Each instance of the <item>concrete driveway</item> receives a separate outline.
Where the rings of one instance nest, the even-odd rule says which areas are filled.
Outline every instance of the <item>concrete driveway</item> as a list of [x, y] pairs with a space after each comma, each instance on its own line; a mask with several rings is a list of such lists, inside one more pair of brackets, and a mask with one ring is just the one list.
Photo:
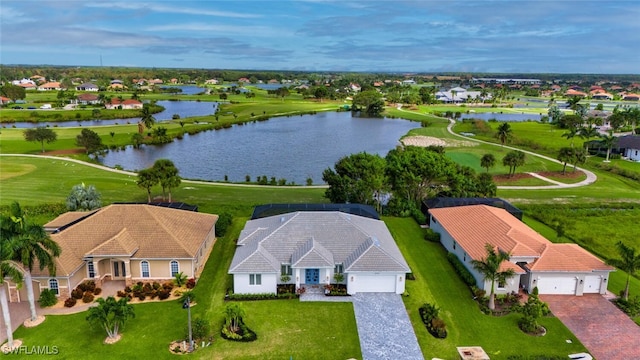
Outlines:
[[617, 360], [640, 359], [640, 327], [633, 322], [628, 316], [619, 310], [616, 306], [599, 294], [586, 294], [580, 297], [564, 295], [540, 295], [541, 300], [548, 303], [553, 314], [561, 320], [585, 346], [597, 360]]
[[410, 320], [400, 295], [389, 293], [358, 293], [352, 297], [355, 315], [362, 354], [364, 360], [394, 360], [398, 359], [409, 360], [424, 360], [423, 356]]

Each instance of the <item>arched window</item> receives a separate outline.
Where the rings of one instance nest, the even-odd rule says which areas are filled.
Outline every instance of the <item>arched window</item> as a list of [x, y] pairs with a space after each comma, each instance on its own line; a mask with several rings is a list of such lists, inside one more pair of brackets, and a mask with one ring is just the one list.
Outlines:
[[58, 280], [56, 279], [49, 279], [49, 289], [54, 291], [56, 295], [59, 295], [59, 291]]
[[179, 265], [178, 261], [174, 260], [173, 259], [170, 263], [170, 265], [171, 277], [175, 277], [175, 275], [179, 273]]
[[147, 278], [150, 277], [149, 262], [145, 260], [141, 261], [141, 274], [143, 278]]

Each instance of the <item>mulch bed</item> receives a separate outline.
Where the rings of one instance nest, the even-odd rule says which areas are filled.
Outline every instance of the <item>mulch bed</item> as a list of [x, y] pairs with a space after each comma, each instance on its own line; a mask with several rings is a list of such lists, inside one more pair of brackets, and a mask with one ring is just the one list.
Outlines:
[[60, 150], [48, 151], [40, 154], [44, 155], [48, 155], [52, 156], [59, 155], [66, 155], [81, 154], [85, 153], [85, 150], [81, 149], [62, 149]]
[[497, 184], [507, 184], [521, 179], [534, 178], [533, 176], [527, 173], [517, 173], [511, 176], [510, 176], [506, 174], [500, 175], [494, 175], [493, 177], [493, 181]]

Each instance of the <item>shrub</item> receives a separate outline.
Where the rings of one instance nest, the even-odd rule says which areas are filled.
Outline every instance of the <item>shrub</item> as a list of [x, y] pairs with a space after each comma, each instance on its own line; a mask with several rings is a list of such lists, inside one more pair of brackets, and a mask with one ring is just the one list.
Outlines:
[[[210, 334], [210, 326], [209, 322], [205, 319], [199, 317], [195, 317], [192, 322], [192, 336], [194, 340], [198, 340], [207, 338]], [[186, 336], [188, 339], [188, 327], [186, 330]]]
[[127, 286], [124, 288], [124, 292], [129, 293], [133, 292], [132, 291], [131, 287], [129, 286]]
[[64, 305], [66, 307], [72, 307], [76, 304], [77, 300], [74, 298], [72, 297], [65, 300]]
[[55, 291], [50, 289], [43, 289], [40, 294], [39, 300], [38, 301], [40, 305], [41, 308], [52, 306], [56, 304], [58, 300], [57, 299]]
[[476, 286], [476, 281], [474, 277], [459, 259], [456, 255], [452, 253], [448, 253], [447, 256], [448, 261], [453, 265], [455, 271], [468, 286]]
[[143, 293], [142, 293], [138, 295], [137, 298], [142, 301], [144, 301], [146, 299], [146, 295]]
[[428, 228], [426, 229], [425, 230], [425, 234], [424, 236], [425, 240], [432, 242], [440, 242], [440, 234], [429, 228]]
[[174, 286], [173, 282], [168, 281], [163, 284], [162, 283], [162, 288], [165, 290], [171, 291], [172, 290]]
[[88, 280], [78, 285], [78, 288], [81, 289], [83, 293], [88, 291], [92, 292], [95, 290], [96, 286], [94, 281], [90, 280]]
[[117, 296], [123, 298], [121, 297], [126, 297], [127, 295], [127, 293], [123, 291], [119, 291], [121, 290], [117, 291]]
[[102, 291], [102, 289], [100, 288], [95, 288], [93, 292], [94, 295], [100, 295]]
[[76, 289], [72, 290], [71, 295], [73, 298], [78, 299], [82, 299], [83, 295], [84, 295], [84, 291], [78, 287]]
[[93, 301], [94, 300], [94, 296], [91, 292], [87, 291], [82, 298], [82, 301], [85, 303], [89, 303]]
[[180, 287], [184, 286], [187, 280], [187, 276], [182, 272], [178, 272], [174, 277], [174, 279], [173, 281], [176, 286]]
[[158, 290], [162, 288], [162, 285], [161, 284], [157, 282], [153, 282], [152, 287], [154, 290]]
[[169, 290], [161, 290], [157, 292], [158, 296], [158, 297], [160, 300], [164, 300], [170, 297], [171, 291]]
[[636, 316], [640, 315], [640, 296], [636, 296], [628, 300], [623, 299], [625, 298], [617, 298], [612, 302], [617, 306], [624, 312], [628, 315], [632, 317], [636, 317]]
[[219, 214], [219, 217], [215, 227], [215, 235], [219, 237], [220, 237], [224, 236], [229, 226], [231, 225], [233, 218], [231, 214], [227, 212], [222, 212], [224, 213]]
[[195, 278], [189, 278], [186, 284], [187, 289], [193, 289], [195, 287], [196, 283], [196, 282]]
[[444, 339], [447, 335], [446, 326], [443, 320], [438, 317], [439, 312], [439, 308], [432, 304], [424, 303], [419, 309], [419, 313], [424, 324], [427, 329], [431, 335], [437, 338]]

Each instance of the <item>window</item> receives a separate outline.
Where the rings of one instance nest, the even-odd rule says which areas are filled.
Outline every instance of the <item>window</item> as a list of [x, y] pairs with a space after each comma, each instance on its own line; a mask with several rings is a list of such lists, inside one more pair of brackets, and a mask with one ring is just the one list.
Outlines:
[[457, 245], [455, 241], [453, 241], [453, 249], [455, 250], [456, 249], [456, 245]]
[[463, 261], [466, 261], [466, 257], [467, 255], [465, 251], [463, 258]]
[[143, 278], [147, 278], [150, 277], [149, 262], [145, 260], [141, 262], [141, 273]]
[[87, 265], [88, 275], [89, 278], [93, 278], [95, 277], [95, 273], [94, 264], [92, 259], [91, 259], [87, 261]]
[[344, 268], [343, 264], [336, 264], [334, 269], [334, 273], [339, 274], [345, 273], [344, 272]]
[[49, 289], [54, 291], [56, 295], [59, 295], [59, 291], [58, 280], [56, 279], [50, 279], [49, 282]]
[[170, 265], [171, 277], [175, 277], [175, 275], [179, 273], [179, 265], [178, 261], [174, 260], [173, 259], [170, 263]]
[[499, 281], [498, 284], [498, 288], [500, 289], [504, 289], [506, 286], [506, 282], [504, 281]]
[[249, 278], [250, 285], [261, 285], [261, 274], [251, 274], [250, 273]]
[[292, 275], [292, 269], [290, 264], [282, 264], [281, 267], [281, 275], [285, 275], [290, 276]]
[[436, 218], [432, 216], [431, 219], [433, 223], [437, 223], [436, 219], [434, 219]]

